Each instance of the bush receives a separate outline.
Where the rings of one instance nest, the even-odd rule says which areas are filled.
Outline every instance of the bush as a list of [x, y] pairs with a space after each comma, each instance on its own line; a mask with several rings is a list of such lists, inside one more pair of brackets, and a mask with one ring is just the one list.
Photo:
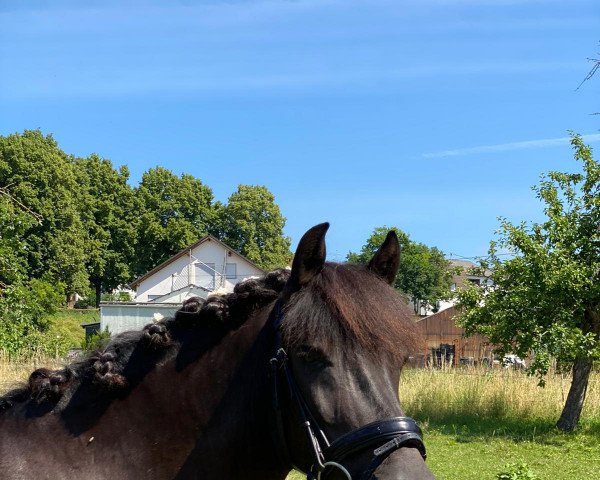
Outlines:
[[510, 463], [505, 465], [502, 472], [498, 473], [496, 476], [496, 480], [536, 480], [537, 476], [533, 473], [527, 464], [523, 462], [517, 463]]
[[102, 347], [102, 346], [107, 340], [111, 335], [107, 326], [104, 331], [100, 331], [91, 335], [85, 337], [85, 338], [81, 345], [82, 349], [86, 352], [92, 352]]
[[56, 348], [52, 338], [46, 337], [50, 324], [50, 317], [60, 307], [64, 300], [64, 286], [60, 284], [53, 284], [45, 280], [33, 280], [27, 285], [12, 285], [3, 290], [0, 294], [0, 350], [10, 357], [21, 356], [27, 357], [42, 354], [56, 355]]
[[66, 292], [66, 287], [64, 283], [56, 282], [51, 279], [46, 278], [41, 280], [36, 279], [32, 279], [29, 283], [28, 289], [31, 300], [34, 300], [34, 304], [39, 309], [37, 313], [41, 317], [46, 317], [57, 312], [58, 309], [65, 306]]
[[125, 291], [118, 291], [113, 293], [106, 293], [102, 295], [101, 300], [105, 302], [130, 302], [132, 299], [130, 293]]
[[79, 309], [97, 308], [96, 307], [96, 297], [95, 293], [92, 293], [88, 295], [77, 300], [74, 305], [74, 308]]

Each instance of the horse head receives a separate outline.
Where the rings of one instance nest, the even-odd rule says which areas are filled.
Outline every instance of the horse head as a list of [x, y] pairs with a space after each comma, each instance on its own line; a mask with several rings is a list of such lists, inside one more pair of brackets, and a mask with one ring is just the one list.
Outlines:
[[331, 480], [406, 479], [434, 479], [424, 462], [425, 452], [420, 429], [412, 419], [405, 417], [398, 400], [399, 374], [407, 355], [417, 347], [418, 340], [408, 318], [406, 305], [392, 287], [399, 265], [399, 245], [395, 232], [391, 231], [366, 268], [326, 262], [325, 234], [329, 226], [325, 223], [312, 228], [301, 239], [295, 255], [289, 280], [272, 312], [272, 320], [276, 338], [273, 359], [273, 397], [275, 401], [279, 456], [285, 461], [307, 473], [307, 477]]

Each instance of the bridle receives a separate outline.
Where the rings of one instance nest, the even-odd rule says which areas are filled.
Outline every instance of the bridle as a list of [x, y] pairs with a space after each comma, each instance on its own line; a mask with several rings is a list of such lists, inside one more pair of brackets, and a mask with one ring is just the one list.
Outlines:
[[369, 480], [374, 472], [389, 455], [400, 448], [417, 448], [423, 459], [427, 458], [421, 430], [415, 421], [409, 417], [393, 417], [373, 422], [345, 434], [331, 442], [318, 424], [302, 394], [291, 369], [286, 351], [283, 347], [280, 328], [284, 317], [281, 308], [283, 302], [278, 300], [271, 313], [275, 336], [274, 356], [270, 359], [273, 408], [275, 412], [274, 432], [280, 458], [287, 465], [294, 465], [286, 439], [284, 427], [280, 385], [284, 384], [283, 389], [291, 403], [295, 405], [308, 443], [312, 463], [307, 474], [307, 480], [327, 480], [336, 469], [342, 471], [348, 480], [353, 480], [352, 475], [344, 464], [351, 457], [370, 452], [371, 456], [369, 463], [354, 479], [354, 480]]

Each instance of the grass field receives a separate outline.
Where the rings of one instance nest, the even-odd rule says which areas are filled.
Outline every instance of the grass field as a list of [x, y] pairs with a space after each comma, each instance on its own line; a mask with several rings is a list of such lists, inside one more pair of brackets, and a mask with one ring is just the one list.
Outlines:
[[82, 324], [99, 322], [100, 314], [98, 310], [92, 309], [83, 310], [63, 309], [50, 316], [50, 324], [48, 334], [57, 340], [57, 351], [65, 352], [72, 348], [76, 348], [81, 347], [85, 337], [84, 329], [81, 326]]
[[[570, 384], [569, 375], [550, 374], [545, 388], [538, 387], [535, 379], [517, 371], [507, 370], [426, 370], [406, 370], [402, 375], [400, 393], [406, 414], [415, 418], [423, 428], [428, 452], [428, 466], [440, 480], [494, 480], [506, 463], [525, 462], [539, 480], [584, 480], [600, 478], [600, 373], [593, 373], [580, 427], [574, 434], [564, 434], [555, 429], [554, 424], [559, 415]], [[24, 380], [33, 369], [43, 365], [57, 364], [57, 360], [35, 359], [20, 362], [8, 361], [0, 357], [0, 393], [16, 381]], [[306, 477], [292, 471], [287, 480], [299, 480]]]
[[[428, 465], [439, 480], [494, 480], [507, 463], [525, 462], [538, 480], [587, 480], [600, 478], [600, 373], [593, 374], [580, 427], [575, 434], [563, 434], [554, 427], [570, 385], [569, 375], [550, 374], [545, 388], [538, 387], [536, 380], [518, 371], [473, 369], [467, 370], [449, 370], [405, 370], [402, 375], [400, 393], [406, 414], [415, 418], [423, 428], [428, 452]], [[299, 480], [306, 477], [292, 471], [287, 480]]]

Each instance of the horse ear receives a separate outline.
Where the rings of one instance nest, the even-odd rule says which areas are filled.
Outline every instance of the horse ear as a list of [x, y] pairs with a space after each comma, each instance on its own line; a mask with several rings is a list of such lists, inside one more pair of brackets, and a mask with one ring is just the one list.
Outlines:
[[399, 267], [400, 257], [400, 248], [398, 239], [395, 231], [390, 230], [387, 235], [385, 240], [369, 263], [367, 268], [387, 282], [388, 284], [393, 285]]
[[322, 268], [325, 262], [326, 252], [325, 239], [325, 235], [329, 227], [329, 223], [322, 223], [311, 228], [304, 234], [299, 243], [294, 256], [290, 280], [291, 285], [296, 289], [300, 288], [308, 283]]

